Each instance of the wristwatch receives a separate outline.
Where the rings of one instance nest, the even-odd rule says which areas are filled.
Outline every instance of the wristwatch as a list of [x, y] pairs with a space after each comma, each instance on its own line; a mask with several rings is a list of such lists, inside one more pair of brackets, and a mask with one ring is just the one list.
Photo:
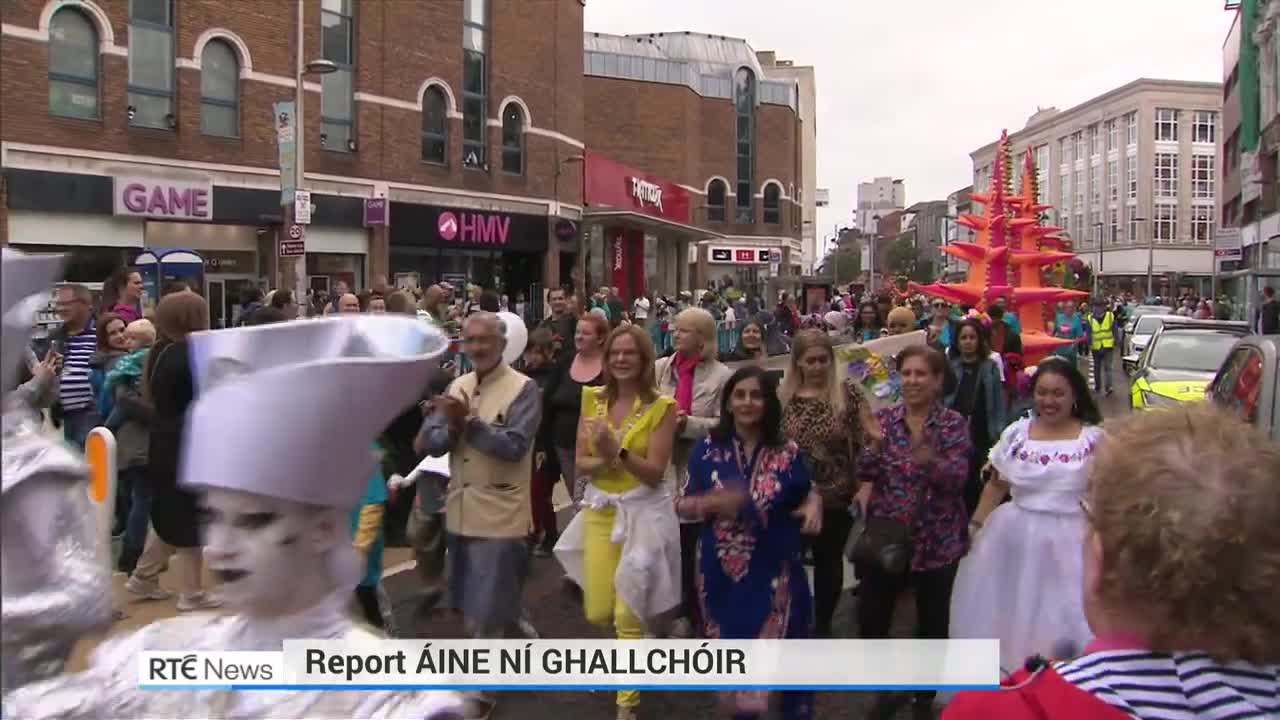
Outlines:
[[629, 456], [629, 450], [624, 447], [619, 450], [617, 458], [621, 462], [625, 462]]

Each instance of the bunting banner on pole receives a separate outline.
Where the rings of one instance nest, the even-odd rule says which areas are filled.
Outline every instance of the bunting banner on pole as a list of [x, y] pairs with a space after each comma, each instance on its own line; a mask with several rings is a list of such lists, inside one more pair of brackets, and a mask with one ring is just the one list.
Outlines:
[[278, 150], [278, 163], [280, 170], [281, 206], [293, 203], [296, 189], [295, 182], [297, 154], [296, 134], [297, 130], [295, 103], [291, 101], [273, 103], [273, 124], [276, 129]]

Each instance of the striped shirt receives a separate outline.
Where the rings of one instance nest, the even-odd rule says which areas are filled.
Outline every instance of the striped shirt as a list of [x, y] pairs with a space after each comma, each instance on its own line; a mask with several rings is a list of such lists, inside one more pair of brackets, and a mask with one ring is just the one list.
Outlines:
[[1109, 650], [1087, 654], [1074, 660], [1055, 665], [1059, 675], [1069, 683], [1139, 720], [1256, 720], [1280, 717], [1280, 666], [1257, 666], [1242, 662], [1221, 663], [1202, 652], [1155, 653], [1143, 650]]
[[96, 349], [96, 329], [91, 321], [84, 331], [76, 335], [70, 335], [66, 337], [62, 372], [60, 377], [59, 400], [65, 412], [74, 412], [95, 408], [95, 402], [89, 380], [89, 361]]

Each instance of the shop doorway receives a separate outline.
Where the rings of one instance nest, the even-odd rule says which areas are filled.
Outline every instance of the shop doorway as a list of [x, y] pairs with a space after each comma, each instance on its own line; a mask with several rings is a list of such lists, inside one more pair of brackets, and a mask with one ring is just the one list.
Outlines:
[[234, 327], [239, 323], [241, 297], [246, 290], [257, 287], [258, 279], [251, 275], [236, 275], [216, 274], [206, 276], [206, 290], [205, 295], [210, 305], [210, 328], [215, 329]]

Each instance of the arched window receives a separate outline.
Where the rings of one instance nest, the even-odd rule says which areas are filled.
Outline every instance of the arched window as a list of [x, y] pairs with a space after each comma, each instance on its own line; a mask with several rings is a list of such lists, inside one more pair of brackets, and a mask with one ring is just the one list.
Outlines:
[[239, 134], [239, 65], [235, 52], [227, 42], [215, 39], [206, 44], [201, 55], [201, 130], [203, 134], [236, 138]]
[[422, 161], [430, 163], [445, 164], [447, 156], [447, 111], [448, 107], [446, 97], [440, 87], [433, 85], [426, 88], [423, 98], [422, 123]]
[[752, 205], [754, 140], [753, 121], [755, 102], [755, 78], [752, 71], [744, 67], [739, 69], [735, 75], [735, 106], [737, 118], [736, 130], [737, 148], [737, 185], [735, 222], [743, 224], [749, 224], [755, 221]]
[[54, 14], [49, 26], [49, 111], [55, 115], [96, 120], [99, 116], [99, 41], [95, 26], [80, 10], [64, 8]]
[[763, 220], [765, 224], [781, 224], [780, 199], [780, 185], [771, 183], [765, 186], [763, 194]]
[[726, 215], [726, 205], [727, 187], [725, 182], [719, 179], [715, 179], [709, 184], [707, 195], [707, 206], [708, 210], [707, 217], [709, 222], [724, 222]]
[[512, 174], [520, 174], [523, 169], [523, 153], [524, 115], [519, 105], [514, 102], [509, 102], [503, 111], [502, 124], [502, 167], [504, 172]]

